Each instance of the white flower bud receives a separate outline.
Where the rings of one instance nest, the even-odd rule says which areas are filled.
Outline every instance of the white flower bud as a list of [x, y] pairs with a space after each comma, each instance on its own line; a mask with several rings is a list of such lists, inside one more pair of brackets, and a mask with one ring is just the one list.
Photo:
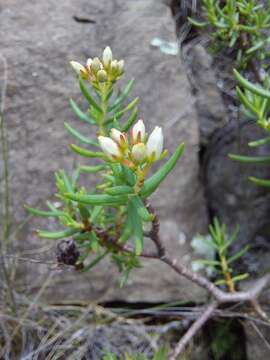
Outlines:
[[124, 70], [124, 64], [125, 64], [124, 60], [120, 60], [119, 62], [118, 60], [118, 71], [119, 75], [123, 74]]
[[97, 73], [101, 68], [102, 70], [102, 65], [100, 61], [97, 57], [95, 57], [92, 62], [91, 65], [91, 70], [95, 73]]
[[86, 75], [87, 73], [87, 72], [84, 66], [82, 65], [78, 62], [74, 61], [70, 61], [70, 64], [75, 71], [78, 75], [83, 75], [81, 74]]
[[114, 128], [112, 128], [110, 134], [111, 138], [116, 142], [122, 147], [126, 147], [127, 143], [127, 138], [125, 134], [118, 130]]
[[143, 161], [146, 157], [147, 152], [146, 149], [146, 145], [143, 143], [137, 143], [132, 147], [132, 151], [131, 152], [132, 158], [135, 162], [139, 163], [143, 162]]
[[114, 141], [110, 138], [109, 137], [99, 136], [98, 139], [100, 145], [104, 153], [109, 156], [113, 158], [121, 158], [122, 156], [121, 152], [118, 145], [117, 145], [115, 141]]
[[93, 59], [92, 58], [88, 58], [86, 64], [87, 69], [90, 70], [91, 69], [91, 65], [93, 61]]
[[150, 160], [152, 157], [154, 161], [155, 160], [159, 159], [163, 150], [163, 141], [164, 141], [163, 137], [163, 133], [161, 127], [156, 126], [153, 131], [150, 135], [147, 142], [147, 155]]
[[143, 142], [145, 139], [145, 126], [143, 120], [138, 120], [138, 121], [133, 127], [131, 131], [132, 139], [132, 140], [134, 144], [139, 142]]
[[108, 78], [107, 73], [106, 71], [102, 69], [103, 70], [99, 70], [97, 73], [97, 77], [100, 82], [105, 82], [107, 79]]
[[112, 74], [114, 75], [118, 75], [118, 62], [117, 60], [113, 60], [111, 63], [110, 68]]
[[108, 67], [110, 64], [112, 60], [112, 52], [110, 47], [108, 46], [104, 49], [103, 54], [103, 61], [104, 67]]

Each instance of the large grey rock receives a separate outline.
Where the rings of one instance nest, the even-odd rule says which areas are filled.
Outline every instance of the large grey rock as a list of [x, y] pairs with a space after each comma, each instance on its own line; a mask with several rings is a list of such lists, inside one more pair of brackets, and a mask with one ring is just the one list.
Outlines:
[[195, 102], [198, 115], [200, 132], [200, 145], [207, 146], [214, 132], [223, 127], [228, 121], [228, 115], [219, 89], [217, 85], [218, 79], [215, 74], [213, 66], [213, 58], [201, 44], [194, 45], [192, 42], [185, 51], [188, 58], [191, 76], [190, 77], [191, 82], [196, 93], [196, 102]]
[[[151, 39], [158, 36], [166, 40], [174, 40], [174, 25], [168, 8], [159, 0], [120, 1], [90, 0], [67, 1], [25, 2], [22, 13], [20, 1], [12, 0], [3, 0], [0, 7], [1, 39], [1, 51], [8, 61], [9, 67], [7, 99], [5, 112], [9, 135], [10, 174], [14, 217], [17, 223], [26, 217], [23, 207], [24, 202], [36, 206], [55, 192], [53, 172], [59, 168], [72, 169], [75, 157], [68, 149], [69, 137], [64, 130], [62, 122], [75, 118], [66, 101], [69, 97], [80, 98], [74, 75], [68, 64], [70, 60], [82, 61], [101, 53], [101, 49], [109, 44], [118, 58], [125, 58], [127, 66], [127, 78], [136, 77], [135, 94], [141, 97], [141, 114], [150, 130], [158, 123], [164, 127], [166, 147], [171, 151], [183, 140], [186, 144], [185, 154], [174, 171], [154, 197], [153, 202], [165, 223], [163, 227], [164, 240], [172, 253], [178, 258], [190, 262], [189, 240], [196, 232], [205, 230], [207, 219], [201, 185], [198, 178], [198, 126], [194, 105], [184, 68], [177, 57], [168, 56], [150, 46]], [[165, 301], [176, 299], [201, 301], [204, 293], [192, 284], [180, 278], [165, 266], [154, 261], [146, 264], [145, 268], [134, 271], [126, 288], [119, 290], [116, 284], [117, 270], [106, 262], [94, 269], [92, 273], [76, 275], [71, 271], [55, 271], [50, 287], [45, 291], [46, 297], [52, 301], [73, 299], [147, 301]], [[39, 289], [48, 271], [47, 265], [29, 264], [21, 269], [18, 279], [22, 289]], [[32, 219], [19, 234], [19, 248], [26, 251], [38, 249], [49, 242], [38, 240], [33, 233], [32, 229], [54, 225], [37, 219]], [[89, 19], [89, 22], [77, 22], [73, 17]], [[52, 260], [47, 254], [46, 259]]]
[[249, 243], [250, 249], [243, 259], [245, 260], [246, 270], [258, 274], [268, 268], [268, 261], [266, 261], [269, 253], [269, 236], [270, 232], [268, 215], [270, 210], [269, 203], [270, 194], [268, 189], [257, 186], [249, 181], [248, 176], [254, 176], [265, 179], [270, 178], [270, 173], [269, 166], [244, 164], [236, 161], [232, 161], [228, 156], [229, 153], [239, 154], [253, 156], [261, 156], [268, 155], [270, 151], [269, 146], [263, 146], [251, 149], [248, 145], [249, 142], [266, 136], [265, 132], [258, 128], [256, 124], [246, 121], [239, 125], [233, 121], [217, 132], [209, 145], [205, 158], [205, 173], [206, 195], [208, 200], [211, 213], [219, 217], [221, 221], [228, 225], [231, 231], [238, 224], [240, 228], [237, 240], [235, 243], [235, 251]]
[[265, 179], [270, 178], [269, 165], [251, 165], [233, 161], [228, 157], [229, 153], [253, 156], [265, 156], [270, 154], [270, 146], [266, 145], [254, 148], [248, 146], [249, 142], [266, 137], [267, 133], [261, 129], [253, 122], [245, 119], [242, 115], [238, 116], [238, 107], [234, 105], [237, 100], [234, 88], [235, 84], [231, 76], [232, 60], [227, 54], [214, 58], [207, 53], [207, 44], [202, 36], [200, 45], [188, 44], [185, 49], [186, 58], [190, 73], [190, 78], [196, 92], [196, 105], [200, 127], [200, 141], [203, 146], [201, 170], [210, 217], [216, 216], [229, 227], [231, 232], [239, 224], [240, 229], [234, 250], [236, 251], [249, 243], [250, 249], [243, 259], [243, 270], [258, 274], [268, 266], [266, 261], [269, 256], [269, 236], [270, 232], [269, 221], [269, 189], [256, 186], [248, 180], [249, 175]]

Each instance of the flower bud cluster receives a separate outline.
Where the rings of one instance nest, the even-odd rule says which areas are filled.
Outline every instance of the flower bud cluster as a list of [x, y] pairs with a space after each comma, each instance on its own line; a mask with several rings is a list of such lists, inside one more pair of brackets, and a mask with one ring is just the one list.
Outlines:
[[126, 164], [131, 167], [136, 167], [139, 165], [150, 164], [160, 159], [165, 152], [163, 152], [163, 133], [161, 127], [156, 126], [148, 138], [143, 120], [139, 120], [131, 129], [130, 136], [114, 128], [110, 132], [110, 137], [100, 136], [98, 138], [101, 148], [105, 154], [115, 161]]
[[97, 57], [88, 59], [85, 66], [75, 61], [71, 61], [70, 63], [75, 72], [82, 77], [82, 78], [91, 82], [95, 82], [100, 83], [108, 81], [113, 82], [117, 80], [123, 75], [124, 71], [124, 60], [119, 60], [113, 59], [112, 51], [108, 45], [103, 52], [102, 60]]

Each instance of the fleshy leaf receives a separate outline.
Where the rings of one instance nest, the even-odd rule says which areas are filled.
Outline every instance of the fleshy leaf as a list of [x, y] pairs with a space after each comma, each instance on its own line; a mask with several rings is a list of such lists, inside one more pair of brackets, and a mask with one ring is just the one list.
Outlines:
[[98, 165], [94, 166], [80, 166], [80, 171], [82, 172], [91, 173], [95, 173], [106, 169], [106, 165]]
[[68, 193], [64, 194], [64, 196], [69, 199], [75, 201], [87, 204], [94, 205], [103, 205], [112, 206], [123, 205], [127, 202], [127, 198], [124, 196], [113, 196], [105, 194], [104, 194], [82, 195], [77, 193]]
[[105, 192], [110, 195], [126, 195], [134, 193], [134, 189], [132, 187], [125, 185], [120, 185], [122, 186], [117, 186], [109, 188], [106, 189]]
[[132, 112], [129, 117], [126, 121], [121, 128], [121, 131], [124, 132], [128, 131], [135, 121], [136, 121], [138, 112], [138, 108], [136, 107]]
[[137, 196], [134, 196], [130, 198], [130, 200], [132, 204], [137, 211], [141, 219], [146, 222], [153, 221], [154, 217], [154, 215], [150, 213], [144, 205], [141, 199]]
[[120, 94], [116, 99], [113, 104], [109, 107], [109, 111], [112, 111], [118, 108], [125, 99], [129, 94], [134, 84], [135, 79], [131, 79], [123, 90]]
[[265, 89], [260, 86], [255, 85], [247, 80], [235, 69], [234, 70], [234, 74], [239, 83], [245, 88], [252, 92], [253, 93], [266, 98], [269, 99], [270, 99], [270, 91], [265, 90]]
[[65, 122], [64, 125], [68, 132], [74, 137], [81, 142], [85, 144], [90, 145], [97, 147], [99, 147], [98, 143], [86, 137], [79, 132], [70, 125], [69, 124]]
[[270, 162], [270, 156], [261, 156], [255, 157], [238, 155], [232, 154], [228, 154], [229, 158], [233, 160], [245, 163], [254, 164], [269, 164]]
[[160, 184], [173, 169], [175, 166], [178, 160], [181, 156], [184, 150], [184, 144], [180, 144], [177, 148], [174, 153], [170, 158], [157, 172], [148, 179], [145, 181], [144, 185], [141, 190], [139, 195], [143, 198], [145, 198], [151, 195], [157, 188]]
[[45, 211], [33, 208], [26, 206], [25, 207], [29, 213], [31, 213], [33, 215], [43, 217], [58, 217], [64, 214], [63, 213], [62, 211]]
[[71, 228], [73, 229], [69, 229], [57, 232], [46, 231], [44, 230], [39, 230], [37, 231], [39, 236], [43, 238], [52, 239], [60, 239], [68, 237], [73, 235], [79, 232], [80, 232], [81, 229], [77, 229]]
[[102, 113], [102, 110], [100, 106], [99, 106], [95, 100], [91, 95], [87, 89], [85, 85], [83, 80], [80, 78], [79, 82], [82, 93], [86, 99], [89, 103], [91, 105], [99, 112]]
[[91, 125], [95, 125], [96, 123], [96, 122], [85, 114], [77, 105], [74, 100], [70, 99], [70, 104], [72, 109], [79, 119]]
[[143, 251], [144, 243], [143, 228], [142, 221], [138, 213], [136, 208], [132, 202], [130, 202], [128, 207], [128, 211], [129, 221], [131, 222], [135, 244], [135, 251], [136, 255], [140, 255]]
[[70, 144], [70, 148], [76, 153], [82, 156], [92, 158], [99, 158], [103, 159], [107, 157], [106, 156], [103, 152], [96, 152], [85, 149], [78, 146], [74, 144]]
[[256, 184], [256, 185], [264, 187], [270, 187], [270, 180], [266, 179], [261, 179], [254, 177], [249, 177], [249, 180]]

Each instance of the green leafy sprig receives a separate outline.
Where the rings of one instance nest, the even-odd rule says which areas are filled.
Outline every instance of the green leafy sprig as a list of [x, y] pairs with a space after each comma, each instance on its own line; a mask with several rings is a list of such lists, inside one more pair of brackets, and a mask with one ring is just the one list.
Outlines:
[[[207, 269], [211, 269], [213, 274], [218, 277], [214, 284], [218, 285], [226, 285], [230, 293], [231, 292], [235, 292], [235, 284], [240, 281], [245, 279], [248, 277], [248, 273], [238, 274], [234, 273], [233, 263], [242, 257], [248, 250], [248, 246], [243, 247], [241, 250], [232, 255], [230, 250], [231, 246], [236, 240], [239, 229], [237, 227], [230, 236], [228, 235], [226, 225], [220, 223], [217, 218], [214, 217], [213, 224], [209, 226], [209, 236], [202, 238], [203, 243], [209, 247], [212, 251], [207, 250], [213, 254], [213, 258], [195, 260], [194, 263], [202, 266]], [[193, 246], [195, 250], [198, 248], [198, 244], [193, 241]]]
[[[149, 211], [146, 205], [148, 197], [154, 193], [165, 178], [172, 171], [182, 154], [184, 148], [183, 144], [179, 145], [174, 152], [164, 164], [159, 167], [153, 175], [149, 176], [150, 167], [156, 162], [165, 158], [168, 154], [167, 150], [163, 150], [163, 133], [161, 127], [156, 127], [151, 134], [147, 135], [143, 120], [137, 120], [139, 98], [127, 101], [135, 80], [130, 80], [124, 88], [117, 91], [117, 83], [124, 73], [124, 61], [114, 59], [110, 48], [106, 47], [101, 58], [88, 59], [85, 66], [72, 60], [71, 64], [77, 75], [80, 89], [88, 105], [87, 112], [81, 110], [74, 100], [70, 100], [71, 107], [79, 120], [97, 128], [97, 138], [93, 139], [78, 130], [68, 123], [64, 123], [69, 134], [78, 142], [70, 145], [71, 150], [77, 154], [88, 159], [95, 159], [96, 165], [83, 165], [78, 167], [70, 177], [63, 169], [56, 172], [57, 199], [61, 202], [57, 208], [52, 202], [47, 202], [47, 210], [40, 210], [27, 207], [31, 213], [38, 216], [57, 218], [61, 229], [57, 231], [38, 230], [38, 235], [44, 238], [56, 240], [61, 240], [71, 237], [80, 251], [80, 257], [78, 264], [86, 271], [90, 269], [104, 258], [109, 255], [123, 275], [122, 284], [133, 268], [140, 266], [139, 257], [143, 252], [144, 246], [144, 232], [145, 224], [153, 221], [156, 216]], [[94, 186], [87, 188], [80, 186], [81, 175], [86, 176], [93, 173], [97, 175], [99, 182]], [[126, 245], [132, 239], [133, 246]]]

